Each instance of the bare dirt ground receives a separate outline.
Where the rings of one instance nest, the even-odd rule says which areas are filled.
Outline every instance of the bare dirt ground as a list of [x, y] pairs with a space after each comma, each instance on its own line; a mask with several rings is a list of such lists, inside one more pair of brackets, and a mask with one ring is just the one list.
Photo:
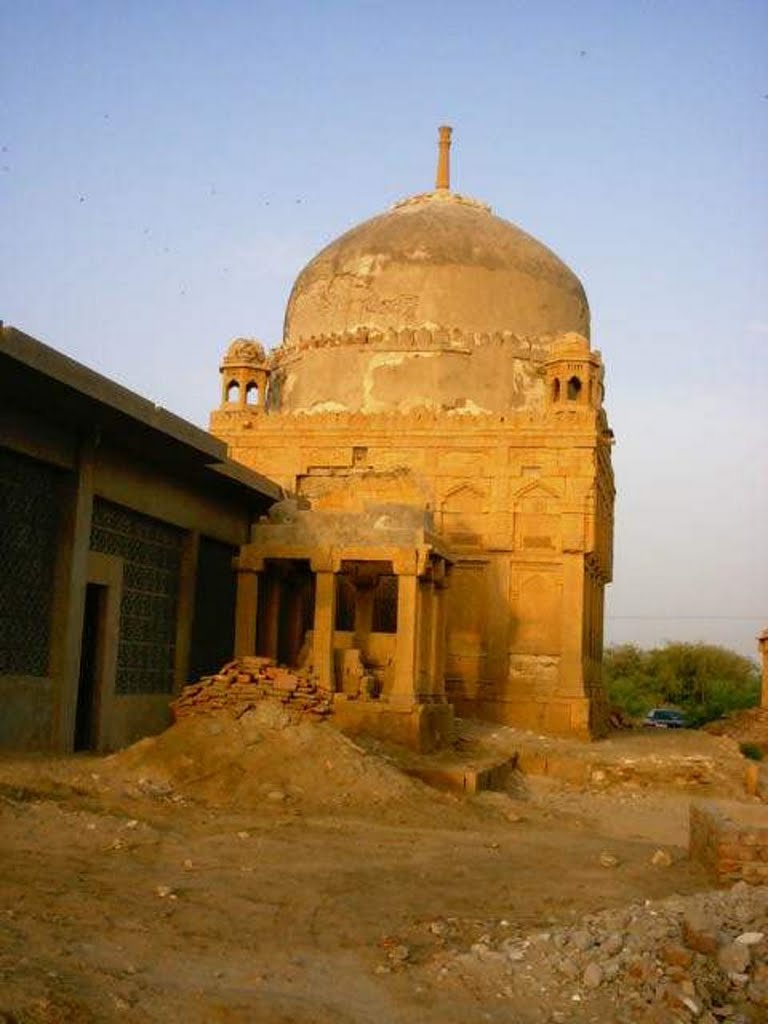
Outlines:
[[[763, 889], [720, 895], [686, 855], [688, 807], [692, 797], [743, 794], [743, 764], [734, 741], [699, 733], [626, 735], [587, 747], [467, 723], [461, 753], [469, 758], [515, 753], [550, 770], [548, 775], [511, 775], [508, 791], [467, 796], [436, 791], [399, 771], [398, 751], [349, 742], [326, 723], [295, 722], [278, 706], [267, 705], [235, 722], [225, 716], [189, 720], [114, 757], [0, 758], [0, 1021], [4, 1024], [88, 1024], [98, 1022], [193, 1024], [472, 1024], [476, 1022], [767, 1021], [768, 999], [761, 1005], [768, 926], [768, 896]], [[680, 921], [694, 907], [716, 917], [723, 941], [747, 943], [747, 962], [731, 973], [690, 952], [667, 963], [660, 950], [679, 941]], [[586, 759], [588, 766], [578, 787], [561, 780]]]

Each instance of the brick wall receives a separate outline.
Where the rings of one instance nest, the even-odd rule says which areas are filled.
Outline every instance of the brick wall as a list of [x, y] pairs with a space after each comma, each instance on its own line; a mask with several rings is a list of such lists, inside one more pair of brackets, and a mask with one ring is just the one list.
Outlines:
[[768, 884], [768, 810], [765, 806], [724, 801], [692, 803], [690, 813], [689, 854], [690, 859], [701, 864], [720, 882], [729, 883], [743, 880], [752, 884]]

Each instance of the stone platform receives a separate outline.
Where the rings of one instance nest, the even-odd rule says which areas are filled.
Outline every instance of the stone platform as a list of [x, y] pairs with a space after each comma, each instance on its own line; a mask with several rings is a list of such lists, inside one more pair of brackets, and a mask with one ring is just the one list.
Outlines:
[[511, 775], [517, 768], [516, 757], [505, 759], [499, 759], [479, 764], [456, 762], [437, 765], [415, 765], [404, 768], [407, 773], [436, 788], [472, 794], [484, 791], [507, 791]]

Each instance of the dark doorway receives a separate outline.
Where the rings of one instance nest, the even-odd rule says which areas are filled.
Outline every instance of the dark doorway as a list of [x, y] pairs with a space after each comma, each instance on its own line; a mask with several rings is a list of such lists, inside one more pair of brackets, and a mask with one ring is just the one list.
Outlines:
[[292, 563], [282, 581], [280, 597], [277, 654], [279, 664], [296, 668], [307, 630], [313, 628], [315, 580], [308, 563], [298, 560]]
[[97, 746], [98, 703], [100, 694], [100, 671], [101, 653], [103, 649], [103, 627], [107, 587], [102, 585], [89, 583], [86, 590], [81, 646], [80, 669], [76, 713], [74, 744], [75, 751], [94, 750]]
[[226, 663], [232, 659], [234, 647], [235, 595], [235, 574], [231, 562], [237, 554], [238, 549], [201, 535], [199, 548], [189, 671], [188, 678], [195, 681], [202, 676], [215, 673]]
[[266, 571], [262, 573], [259, 585], [256, 649], [258, 654], [273, 658], [281, 664], [295, 668], [300, 660], [307, 632], [314, 627], [315, 579], [308, 560], [276, 559], [267, 561]]

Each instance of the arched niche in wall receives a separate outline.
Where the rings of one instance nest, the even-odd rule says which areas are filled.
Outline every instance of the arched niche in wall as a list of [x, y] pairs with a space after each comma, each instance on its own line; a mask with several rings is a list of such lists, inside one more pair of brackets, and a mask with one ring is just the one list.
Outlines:
[[559, 574], [555, 572], [538, 571], [520, 575], [516, 581], [513, 593], [513, 623], [511, 635], [511, 649], [517, 653], [556, 654], [560, 651], [562, 626], [561, 585]]
[[441, 532], [449, 539], [458, 544], [479, 544], [483, 534], [488, 500], [486, 491], [468, 483], [462, 483], [449, 490], [440, 504], [440, 514], [439, 519]]
[[513, 545], [515, 550], [531, 552], [550, 552], [559, 551], [561, 547], [561, 504], [559, 496], [553, 489], [538, 481], [534, 481], [518, 491], [514, 498], [514, 528]]

